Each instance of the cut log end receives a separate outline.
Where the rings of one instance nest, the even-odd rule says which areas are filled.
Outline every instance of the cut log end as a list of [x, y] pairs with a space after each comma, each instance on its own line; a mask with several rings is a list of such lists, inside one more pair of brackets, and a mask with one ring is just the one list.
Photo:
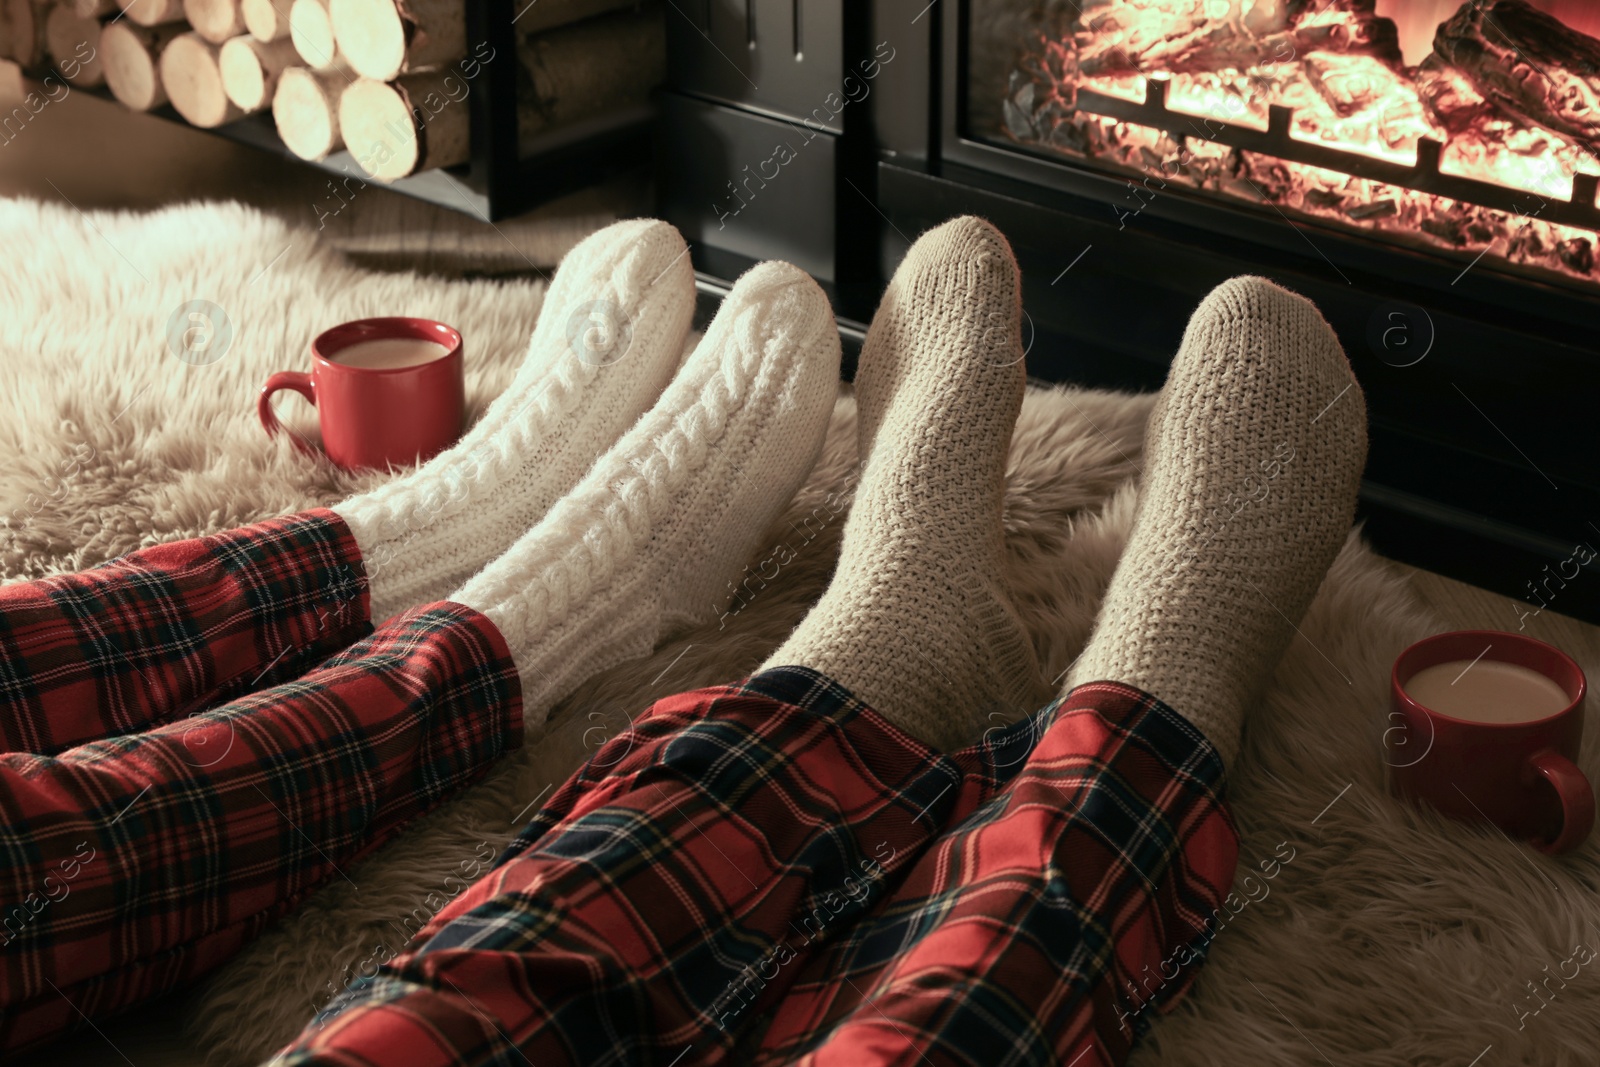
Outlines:
[[380, 81], [390, 81], [402, 72], [406, 64], [407, 38], [405, 23], [394, 0], [330, 0], [329, 11], [333, 35], [351, 68], [361, 76]]
[[297, 52], [307, 65], [319, 70], [332, 69], [338, 62], [338, 53], [332, 24], [326, 0], [293, 0], [289, 15], [291, 39]]
[[123, 20], [107, 24], [102, 33], [98, 49], [108, 87], [117, 100], [132, 110], [146, 111], [166, 103], [167, 96], [158, 71], [158, 57], [169, 42], [182, 31], [181, 23], [155, 28], [142, 27]]
[[371, 79], [359, 79], [342, 92], [339, 109], [339, 125], [346, 145], [363, 169], [380, 180], [390, 181], [424, 170], [425, 138], [404, 94], [396, 85]]
[[90, 88], [101, 85], [105, 82], [104, 68], [99, 53], [99, 42], [102, 31], [98, 18], [78, 15], [75, 7], [62, 3], [52, 9], [46, 23], [46, 36], [48, 48], [57, 69], [66, 80], [76, 86]]
[[241, 0], [240, 11], [246, 31], [259, 42], [268, 43], [290, 39], [290, 27], [288, 15], [290, 8], [290, 0]]
[[182, 0], [132, 0], [124, 6], [125, 20], [141, 26], [152, 27], [179, 22], [184, 18], [183, 4]]
[[317, 72], [303, 67], [293, 67], [282, 71], [272, 105], [273, 115], [280, 138], [291, 152], [303, 159], [318, 160], [325, 158], [342, 145], [338, 118], [339, 100], [347, 83], [345, 74], [340, 71]]
[[24, 69], [36, 67], [43, 63], [46, 57], [46, 21], [48, 13], [43, 0], [6, 0], [0, 15], [6, 20], [10, 34], [10, 56]]
[[219, 47], [194, 31], [175, 37], [160, 54], [159, 65], [161, 80], [169, 100], [182, 117], [196, 127], [213, 128], [242, 117], [243, 112], [229, 98], [224, 88], [218, 61]]
[[71, 7], [74, 13], [81, 18], [98, 18], [115, 14], [121, 9], [117, 0], [63, 0], [63, 6]]
[[244, 25], [240, 8], [240, 0], [183, 0], [184, 15], [195, 32], [208, 41], [219, 45], [244, 32]]
[[240, 35], [223, 44], [218, 55], [218, 64], [223, 86], [230, 100], [244, 112], [252, 113], [269, 107], [280, 74], [299, 60], [290, 41], [282, 41], [265, 44], [248, 35]]
[[423, 171], [465, 163], [470, 156], [470, 123], [468, 109], [449, 93], [452, 85], [458, 94], [460, 82], [448, 69], [405, 75], [390, 84], [361, 78], [344, 90], [340, 101], [339, 122], [345, 143], [363, 170], [379, 180], [390, 181]]

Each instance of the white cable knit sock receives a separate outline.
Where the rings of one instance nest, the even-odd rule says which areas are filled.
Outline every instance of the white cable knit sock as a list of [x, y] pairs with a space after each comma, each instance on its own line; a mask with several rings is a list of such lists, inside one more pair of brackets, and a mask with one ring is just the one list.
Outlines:
[[649, 219], [618, 222], [584, 239], [565, 257], [545, 297], [522, 367], [506, 390], [457, 444], [410, 473], [332, 507], [351, 528], [367, 568], [374, 624], [413, 606], [440, 600], [522, 536], [656, 400], [681, 359], [695, 303], [693, 271], [680, 234], [667, 223]]
[[863, 471], [843, 537], [838, 567], [825, 594], [766, 666], [803, 665], [827, 674], [911, 735], [944, 750], [975, 742], [998, 710], [1007, 721], [1034, 710], [1046, 695], [1033, 650], [1000, 582], [1004, 469], [1025, 386], [1018, 270], [1006, 240], [985, 221], [962, 217], [921, 236], [895, 274], [871, 323], [856, 380]]
[[648, 654], [668, 629], [715, 619], [728, 599], [728, 582], [740, 572], [776, 514], [787, 504], [818, 458], [837, 391], [841, 350], [827, 298], [805, 273], [787, 263], [763, 263], [745, 274], [726, 298], [703, 340], [656, 404], [535, 527], [450, 599], [482, 612], [500, 630], [520, 671], [527, 726], [541, 726], [551, 705], [601, 669]]
[[1365, 402], [1335, 335], [1311, 302], [1262, 278], [1240, 277], [1224, 283], [1207, 296], [1192, 316], [1147, 429], [1143, 478], [1135, 525], [1111, 582], [1090, 642], [1070, 673], [1065, 690], [1087, 681], [1118, 680], [1153, 694], [1198, 726], [1231, 767], [1245, 710], [1262, 692], [1350, 529], [1366, 452]]

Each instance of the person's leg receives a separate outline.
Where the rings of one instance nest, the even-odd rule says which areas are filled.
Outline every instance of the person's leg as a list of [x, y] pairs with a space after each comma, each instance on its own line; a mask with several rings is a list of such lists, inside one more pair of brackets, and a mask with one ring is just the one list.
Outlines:
[[275, 1067], [361, 1063], [400, 1067], [461, 1067], [527, 1061], [546, 1067], [603, 1063], [703, 1064], [724, 1058], [744, 1025], [794, 977], [815, 945], [852, 923], [932, 838], [959, 774], [949, 761], [929, 760], [922, 746], [883, 727], [859, 701], [812, 670], [780, 667], [735, 684], [661, 699], [562, 786], [494, 869], [440, 912], [408, 950], [340, 993], [272, 1063]]
[[372, 586], [372, 618], [377, 623], [402, 610], [441, 600], [515, 543], [586, 475], [594, 461], [654, 405], [681, 362], [695, 306], [694, 274], [682, 236], [669, 223], [639, 218], [615, 223], [585, 238], [565, 256], [545, 296], [521, 367], [511, 383], [459, 442], [417, 470], [331, 507], [348, 523], [362, 554]]
[[[1013, 751], [1027, 748], [1032, 725], [951, 757], [967, 774], [962, 795], [980, 803], [918, 860], [902, 884], [842, 938], [809, 962], [761, 1039], [755, 1064], [1072, 1064], [1123, 1063], [1136, 1037], [1188, 988], [1222, 914], [1237, 860], [1237, 837], [1223, 802], [1225, 764], [1234, 761], [1245, 711], [1263, 689], [1349, 530], [1365, 455], [1365, 405], [1335, 336], [1309, 302], [1259, 279], [1235, 279], [1211, 293], [1194, 315], [1148, 429], [1140, 509], [1095, 630], [1060, 699], [1035, 720], [1039, 738], [1013, 780], [984, 800]], [[847, 658], [835, 680], [853, 684]]]
[[1233, 879], [1239, 841], [1223, 800], [1223, 765], [1215, 749], [1187, 720], [1148, 694], [1116, 682], [1084, 685], [1012, 729], [994, 732], [982, 746], [945, 755], [963, 776], [945, 830], [885, 899], [809, 961], [767, 1019], [750, 1064], [959, 1064], [990, 1067], [993, 1063], [1098, 1065], [1121, 1062], [1136, 1036], [1187, 989], [1202, 959]]
[[682, 239], [668, 223], [632, 219], [606, 228], [580, 242], [566, 257], [545, 298], [523, 365], [512, 383], [457, 445], [405, 475], [326, 509], [142, 550], [81, 573], [0, 587], [0, 751], [51, 755], [98, 738], [136, 732], [300, 675], [398, 611], [438, 601], [524, 534], [654, 402], [678, 365], [694, 307], [693, 277]]
[[0, 755], [0, 900], [22, 899], [0, 957], [0, 1049], [19, 1048], [173, 988], [222, 961], [275, 915], [447, 794], [478, 775], [558, 699], [611, 659], [647, 652], [665, 628], [714, 616], [720, 591], [816, 461], [836, 394], [840, 350], [825, 296], [803, 273], [782, 264], [752, 270], [731, 293], [709, 335], [658, 403], [544, 519], [448, 602], [411, 610], [300, 679], [168, 726], [80, 746], [56, 756]]
[[[726, 992], [742, 981], [741, 969], [774, 966], [761, 955], [812, 906], [825, 917], [858, 900], [879, 856], [864, 835], [894, 836], [937, 796], [947, 778], [872, 736], [865, 749], [854, 733], [851, 702], [807, 671], [778, 673], [661, 702], [564, 785], [492, 871], [446, 906], [401, 954], [340, 995], [277, 1059], [282, 1063], [460, 1064], [497, 1062], [590, 1063], [718, 1044], [717, 1018], [738, 1014]], [[506, 637], [520, 671], [530, 724], [585, 671], [648, 651], [666, 626], [716, 618], [728, 585], [816, 461], [837, 392], [839, 342], [825, 298], [805, 274], [785, 264], [765, 264], [741, 277], [697, 350], [654, 410], [523, 540], [454, 598], [483, 611]]]
[[304, 675], [178, 722], [77, 747], [53, 756], [0, 754], [0, 1057], [178, 987], [228, 958], [270, 921], [406, 823], [484, 772], [495, 759], [521, 742], [523, 725], [515, 665], [496, 628], [480, 615], [461, 605], [442, 604], [404, 614]]
[[50, 755], [101, 738], [140, 731], [294, 677], [369, 633], [368, 594], [360, 553], [345, 524], [330, 511], [318, 510], [204, 537], [143, 549], [80, 573], [0, 586], [0, 752]]

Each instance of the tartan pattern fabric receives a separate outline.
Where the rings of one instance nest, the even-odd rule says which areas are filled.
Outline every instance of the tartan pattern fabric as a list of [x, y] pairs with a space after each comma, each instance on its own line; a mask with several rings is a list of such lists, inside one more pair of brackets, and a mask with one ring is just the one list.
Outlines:
[[[367, 627], [364, 583], [343, 620], [324, 626], [341, 563], [360, 573], [360, 557], [342, 522], [326, 512], [134, 554], [106, 572], [47, 582], [17, 595], [25, 626], [4, 606], [13, 708], [51, 718], [22, 725], [17, 734], [59, 744], [68, 732], [52, 731], [59, 711], [75, 734], [159, 723], [141, 733], [106, 737], [51, 754], [0, 753], [0, 1053], [13, 1053], [174, 989], [221, 963], [267, 924], [422, 813], [475, 779], [523, 737], [520, 684], [510, 653], [494, 624], [465, 606], [446, 603], [408, 611], [351, 645]], [[259, 678], [308, 659], [323, 660], [298, 677], [226, 700]], [[73, 671], [69, 661], [80, 640], [95, 652], [84, 670]], [[213, 706], [169, 722], [209, 697]], [[282, 642], [298, 639], [308, 646], [284, 654]]]
[[1078, 687], [996, 744], [1027, 758], [1007, 760], [1017, 774], [991, 795], [993, 760], [973, 767], [952, 814], [953, 826], [920, 856], [894, 893], [806, 965], [773, 1013], [751, 1066], [926, 1062], [930, 1067], [1122, 1064], [1139, 1034], [1188, 989], [1202, 960], [1235, 871], [1239, 839], [1221, 799], [1223, 770], [1219, 756], [1194, 726], [1149, 694], [1123, 684], [1101, 682]]
[[319, 509], [218, 534], [139, 550], [84, 572], [0, 586], [0, 751], [52, 755], [82, 743], [140, 730], [298, 675], [369, 632], [367, 581], [355, 540], [335, 512]]
[[[908, 737], [817, 671], [786, 666], [731, 685], [662, 699], [561, 787], [485, 877], [442, 910], [407, 950], [343, 992], [271, 1063], [451, 1067], [530, 1063], [546, 1065], [778, 1063], [801, 1057], [844, 1063], [1054, 1063], [1063, 1049], [1098, 1047], [1107, 1063], [1124, 1056], [1141, 1021], [1119, 982], [1193, 943], [1230, 884], [1238, 841], [1220, 798], [1222, 763], [1190, 724], [1152, 697], [1122, 685], [1093, 685], [968, 749], [943, 755]], [[1160, 997], [1167, 1003], [1185, 984], [1176, 980]]]
[[[689, 1063], [715, 1060], [733, 1044], [733, 1027], [720, 1031], [712, 1020], [731, 1009], [728, 992], [783, 937], [847, 924], [864, 911], [870, 884], [888, 877], [874, 847], [880, 842], [927, 835], [936, 822], [918, 819], [948, 789], [953, 773], [939, 763], [905, 759], [903, 746], [863, 716], [864, 705], [812, 671], [767, 672], [742, 686], [715, 687], [664, 699], [605, 745], [557, 791], [489, 873], [443, 908], [404, 952], [338, 996], [274, 1063], [420, 1065], [669, 1063], [690, 1047]], [[823, 900], [848, 883], [855, 898]]]

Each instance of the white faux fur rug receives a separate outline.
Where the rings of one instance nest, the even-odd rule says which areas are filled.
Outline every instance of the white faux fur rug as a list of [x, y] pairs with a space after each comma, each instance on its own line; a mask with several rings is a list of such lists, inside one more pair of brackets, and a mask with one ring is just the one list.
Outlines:
[[[1237, 915], [1224, 926], [1193, 994], [1135, 1051], [1134, 1064], [1542, 1065], [1593, 1064], [1600, 1053], [1600, 964], [1578, 964], [1600, 950], [1600, 840], [1553, 862], [1488, 830], [1443, 822], [1401, 807], [1384, 794], [1380, 747], [1389, 663], [1404, 644], [1449, 625], [1424, 616], [1401, 576], [1352, 535], [1248, 729], [1232, 792], [1243, 837]], [[412, 314], [454, 323], [468, 338], [470, 400], [475, 414], [507, 380], [537, 313], [542, 287], [534, 282], [454, 282], [357, 271], [304, 232], [236, 206], [188, 206], [145, 217], [81, 216], [70, 208], [0, 201], [0, 244], [13, 251], [0, 265], [0, 517], [0, 578], [18, 579], [78, 568], [154, 542], [191, 536], [338, 499], [359, 483], [265, 438], [254, 417], [255, 390], [271, 370], [302, 366], [307, 340], [322, 327], [365, 314]], [[256, 1063], [292, 1036], [334, 989], [390, 952], [461, 885], [453, 875], [502, 845], [575, 765], [657, 695], [735, 678], [759, 664], [825, 585], [843, 516], [830, 522], [726, 626], [686, 633], [645, 659], [595, 679], [553, 713], [548, 733], [509, 758], [485, 781], [409, 830], [325, 889], [195, 991], [188, 1020], [191, 1035], [217, 1065]], [[1013, 445], [1007, 501], [1008, 578], [1050, 673], [1062, 671], [1081, 648], [1131, 522], [1147, 397], [1043, 388], [1030, 392]], [[165, 331], [172, 309], [195, 298], [220, 304], [235, 325], [231, 351], [209, 367], [181, 363], [166, 350]], [[804, 521], [854, 465], [853, 402], [842, 397], [822, 463], [770, 539], [793, 544]], [[1600, 748], [1591, 729], [1583, 765], [1600, 780]], [[1273, 879], [1259, 878], [1259, 863], [1292, 853]], [[312, 418], [292, 396], [281, 405], [308, 429]]]

